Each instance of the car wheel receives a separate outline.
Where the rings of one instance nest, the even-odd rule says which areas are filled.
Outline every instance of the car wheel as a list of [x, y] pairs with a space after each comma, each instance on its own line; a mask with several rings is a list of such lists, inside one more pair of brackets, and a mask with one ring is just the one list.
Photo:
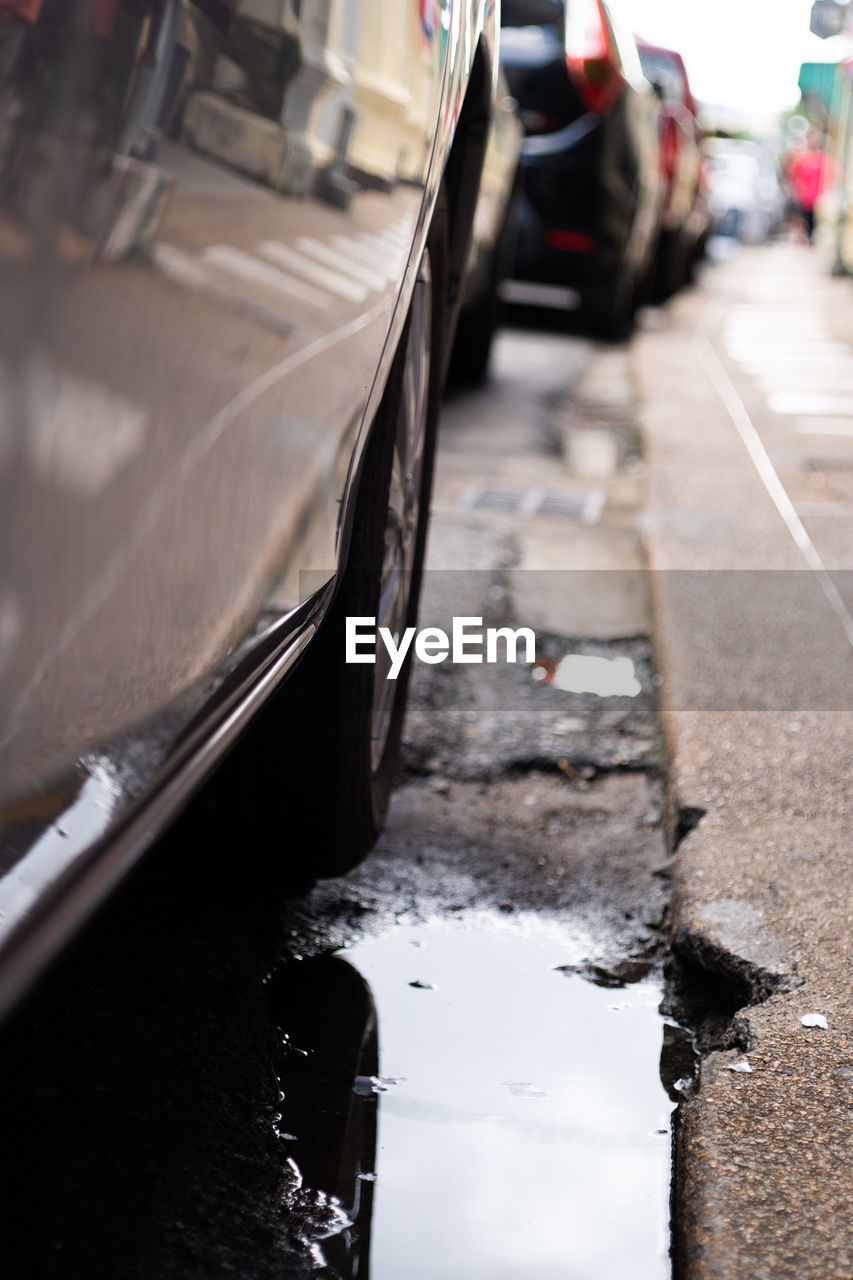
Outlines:
[[460, 313], [449, 367], [448, 376], [452, 382], [475, 386], [484, 382], [487, 371], [495, 332], [499, 323], [500, 301], [498, 293], [499, 283], [498, 273], [493, 265], [490, 271], [490, 277], [483, 295], [473, 307], [464, 310]]
[[659, 304], [666, 302], [677, 290], [682, 282], [681, 269], [681, 241], [677, 233], [665, 230], [660, 236], [652, 270], [651, 298], [654, 303]]
[[709, 233], [705, 231], [699, 236], [689, 257], [685, 279], [687, 285], [695, 283], [698, 269], [707, 257]]
[[626, 267], [606, 273], [588, 289], [583, 298], [583, 310], [589, 331], [596, 337], [616, 341], [627, 339], [632, 332], [635, 313], [635, 281], [633, 273]]
[[289, 865], [296, 857], [296, 874], [311, 878], [340, 874], [357, 864], [371, 848], [384, 824], [397, 760], [410, 670], [408, 660], [395, 681], [387, 678], [390, 661], [383, 645], [377, 643], [375, 664], [348, 664], [345, 660], [345, 626], [347, 617], [370, 617], [396, 635], [415, 623], [423, 562], [442, 370], [441, 344], [445, 326], [446, 215], [441, 204], [424, 253], [405, 326], [363, 460], [347, 565], [331, 608], [296, 672], [268, 705], [238, 748], [244, 831], [291, 883]]
[[463, 308], [459, 316], [448, 371], [448, 379], [453, 382], [475, 386], [483, 382], [487, 374], [494, 337], [502, 319], [503, 309], [500, 297], [500, 284], [510, 274], [515, 253], [518, 227], [518, 201], [515, 197], [511, 202], [504, 222], [491, 254], [487, 279], [481, 296], [473, 306]]

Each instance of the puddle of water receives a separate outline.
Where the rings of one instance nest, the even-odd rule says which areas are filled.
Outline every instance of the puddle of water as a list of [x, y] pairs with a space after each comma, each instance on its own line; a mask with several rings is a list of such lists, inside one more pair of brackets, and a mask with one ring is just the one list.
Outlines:
[[[389, 1083], [380, 1091], [348, 1089], [356, 1110], [374, 1107], [375, 1121], [358, 1127], [377, 1136], [373, 1167], [361, 1141], [357, 1177], [371, 1179], [370, 1220], [355, 1224], [362, 1241], [359, 1265], [352, 1266], [352, 1240], [344, 1274], [377, 1280], [463, 1280], [576, 1280], [662, 1280], [669, 1275], [668, 1224], [671, 1101], [659, 1077], [663, 1022], [658, 1012], [661, 990], [650, 976], [616, 993], [570, 971], [584, 962], [584, 942], [541, 918], [474, 917], [403, 927], [349, 949], [345, 957], [369, 985], [378, 1015], [379, 1062], [369, 1073]], [[307, 1130], [291, 1152], [298, 1161], [307, 1157]], [[299, 1119], [288, 1118], [288, 1128], [299, 1134]]]

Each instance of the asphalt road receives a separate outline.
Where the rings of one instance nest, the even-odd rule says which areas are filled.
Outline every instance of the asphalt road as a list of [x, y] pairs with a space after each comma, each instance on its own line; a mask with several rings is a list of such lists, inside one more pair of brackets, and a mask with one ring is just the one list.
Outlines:
[[[626, 355], [558, 333], [529, 329], [502, 337], [492, 378], [482, 391], [455, 392], [446, 405], [422, 622], [440, 626], [457, 612], [537, 628], [537, 667], [421, 667], [415, 674], [398, 786], [388, 829], [368, 863], [349, 876], [302, 892], [298, 837], [293, 838], [293, 889], [283, 899], [241, 872], [241, 850], [218, 848], [215, 834], [189, 824], [160, 845], [6, 1027], [0, 1047], [1, 1212], [4, 1272], [14, 1277], [225, 1277], [374, 1276], [663, 1277], [667, 1274], [670, 1113], [684, 1074], [683, 1036], [661, 1014], [661, 940], [671, 873], [663, 833], [664, 787], [648, 620], [636, 526], [645, 481]], [[603, 678], [613, 696], [578, 691]]]

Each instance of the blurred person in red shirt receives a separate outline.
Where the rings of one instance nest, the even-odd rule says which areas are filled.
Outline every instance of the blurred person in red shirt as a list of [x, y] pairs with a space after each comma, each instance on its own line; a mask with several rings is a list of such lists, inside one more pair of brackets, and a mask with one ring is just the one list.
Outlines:
[[821, 135], [817, 130], [811, 130], [804, 149], [793, 153], [789, 158], [786, 168], [786, 177], [792, 198], [792, 211], [799, 221], [807, 243], [813, 243], [815, 227], [815, 209], [819, 198], [832, 179], [832, 161], [823, 149]]

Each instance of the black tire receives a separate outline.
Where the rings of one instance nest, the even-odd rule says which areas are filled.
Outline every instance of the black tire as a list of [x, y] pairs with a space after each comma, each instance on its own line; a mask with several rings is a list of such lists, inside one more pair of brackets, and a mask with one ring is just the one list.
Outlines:
[[[293, 857], [299, 861], [295, 871], [310, 879], [344, 873], [358, 863], [371, 848], [384, 824], [396, 765], [410, 671], [409, 659], [395, 682], [384, 681], [381, 666], [345, 663], [345, 620], [350, 616], [387, 617], [389, 549], [401, 524], [395, 501], [402, 511], [410, 495], [414, 517], [406, 547], [401, 573], [393, 575], [394, 608], [400, 613], [391, 631], [415, 624], [422, 571], [441, 386], [442, 336], [446, 329], [447, 219], [443, 198], [437, 207], [410, 311], [364, 456], [347, 565], [333, 603], [299, 667], [238, 746], [244, 832], [289, 882]], [[424, 409], [419, 480], [401, 470], [403, 421], [417, 392], [413, 369], [424, 360]], [[424, 308], [424, 290], [429, 292], [428, 316]]]
[[499, 277], [494, 265], [490, 272], [490, 277], [483, 295], [473, 307], [463, 309], [460, 313], [448, 371], [448, 380], [458, 384], [476, 386], [484, 381], [487, 373], [494, 336], [500, 320]]
[[448, 380], [458, 384], [476, 386], [483, 383], [487, 375], [495, 333], [502, 322], [504, 310], [500, 297], [500, 284], [510, 273], [515, 253], [518, 228], [518, 199], [513, 197], [510, 201], [506, 217], [491, 254], [486, 281], [481, 295], [473, 305], [463, 307], [459, 315], [448, 371]]
[[705, 262], [707, 255], [708, 240], [709, 232], [703, 232], [697, 240], [692, 252], [689, 256], [685, 277], [685, 284], [690, 285], [696, 282], [698, 268]]
[[633, 329], [635, 313], [635, 281], [633, 273], [626, 267], [622, 267], [605, 272], [583, 292], [582, 317], [588, 331], [593, 336], [612, 341], [620, 341], [629, 338]]
[[679, 275], [679, 241], [676, 233], [665, 231], [660, 235], [654, 261], [652, 281], [652, 301], [657, 304], [664, 303], [675, 293], [681, 282]]
[[689, 242], [683, 232], [666, 232], [661, 234], [655, 264], [653, 290], [654, 301], [660, 303], [666, 302], [680, 289], [692, 280], [695, 249]]

